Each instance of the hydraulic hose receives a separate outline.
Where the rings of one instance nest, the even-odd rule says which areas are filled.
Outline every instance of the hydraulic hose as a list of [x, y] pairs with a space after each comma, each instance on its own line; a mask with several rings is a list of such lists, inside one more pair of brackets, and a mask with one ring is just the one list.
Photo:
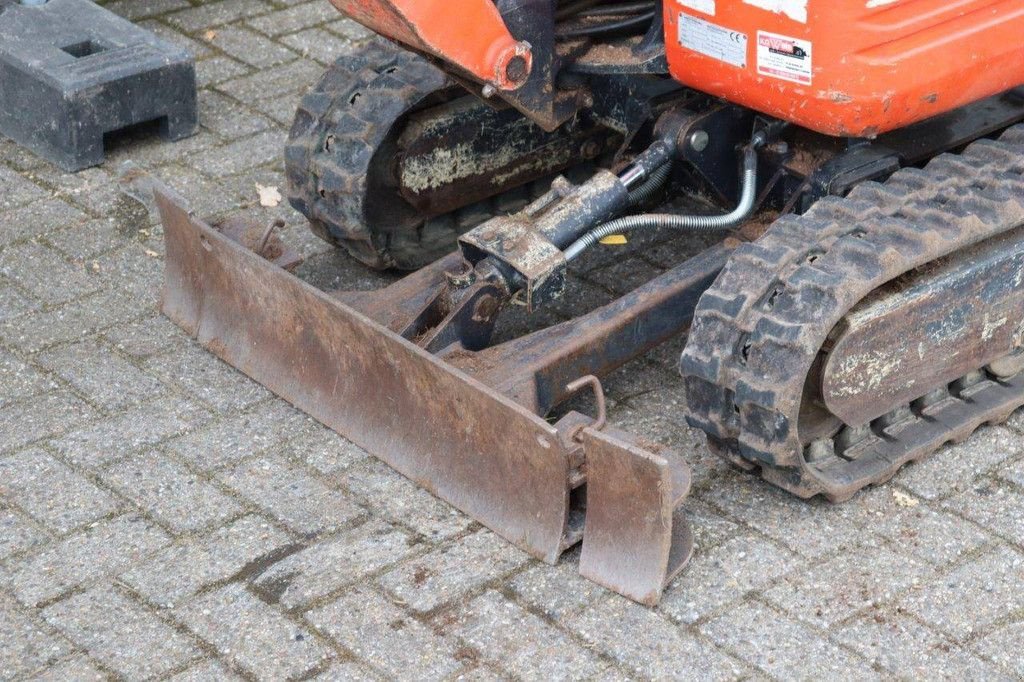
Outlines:
[[[758, 158], [757, 150], [759, 139], [744, 148], [741, 196], [737, 205], [731, 213], [720, 215], [641, 214], [622, 217], [599, 226], [579, 238], [564, 251], [565, 259], [571, 261], [587, 249], [609, 235], [626, 233], [640, 229], [658, 228], [698, 232], [709, 232], [723, 230], [734, 227], [749, 217], [753, 210], [756, 199]], [[636, 192], [641, 190], [647, 185], [646, 181]]]
[[672, 162], [669, 160], [653, 172], [649, 178], [645, 180], [642, 184], [629, 192], [629, 199], [630, 207], [641, 206], [649, 200], [664, 186], [671, 174], [672, 170]]

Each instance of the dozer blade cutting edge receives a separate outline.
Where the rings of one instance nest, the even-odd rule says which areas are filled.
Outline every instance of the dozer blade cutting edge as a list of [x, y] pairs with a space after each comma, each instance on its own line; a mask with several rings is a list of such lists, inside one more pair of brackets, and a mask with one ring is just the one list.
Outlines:
[[[667, 582], [685, 566], [692, 552], [693, 538], [680, 506], [690, 490], [690, 470], [679, 454], [604, 425], [603, 414], [595, 420], [573, 411], [553, 425], [503, 393], [406, 340], [373, 318], [342, 302], [343, 295], [321, 291], [193, 216], [178, 196], [159, 186], [154, 192], [165, 230], [167, 258], [162, 312], [220, 358], [538, 559], [555, 564], [562, 552], [582, 540], [580, 573], [595, 582], [643, 604], [656, 605]], [[698, 277], [704, 289], [724, 256]], [[601, 386], [591, 376], [575, 384]]]

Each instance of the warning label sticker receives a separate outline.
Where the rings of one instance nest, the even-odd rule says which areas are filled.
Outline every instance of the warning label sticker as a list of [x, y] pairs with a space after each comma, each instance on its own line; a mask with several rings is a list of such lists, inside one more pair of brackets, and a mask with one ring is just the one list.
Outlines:
[[747, 64], [747, 52], [748, 38], [746, 34], [729, 29], [680, 12], [678, 24], [678, 36], [680, 44], [684, 47], [741, 68], [745, 68]]
[[757, 33], [757, 70], [759, 74], [807, 85], [812, 83], [812, 42], [762, 31]]

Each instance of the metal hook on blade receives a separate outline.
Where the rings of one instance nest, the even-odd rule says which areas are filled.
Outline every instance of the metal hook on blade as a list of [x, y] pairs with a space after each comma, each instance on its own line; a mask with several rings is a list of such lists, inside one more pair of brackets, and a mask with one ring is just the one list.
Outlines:
[[[586, 375], [575, 380], [567, 385], [566, 389], [570, 395], [577, 393], [582, 389], [588, 386], [592, 387], [597, 405], [597, 417], [589, 427], [599, 431], [603, 429], [607, 422], [606, 403], [605, 397], [602, 385], [599, 379], [593, 375]], [[581, 425], [574, 430], [572, 437], [579, 442], [584, 425]]]

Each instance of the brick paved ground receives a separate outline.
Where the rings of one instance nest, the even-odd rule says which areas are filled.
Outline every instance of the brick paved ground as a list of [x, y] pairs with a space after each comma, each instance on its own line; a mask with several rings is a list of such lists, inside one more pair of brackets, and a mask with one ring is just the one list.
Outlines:
[[[550, 678], [881, 678], [918, 676], [1024, 678], [1024, 415], [982, 432], [843, 506], [801, 502], [719, 464], [679, 421], [680, 386], [671, 368], [679, 343], [636, 364], [609, 383], [614, 420], [680, 448], [690, 456], [698, 479], [689, 509], [699, 537], [696, 557], [656, 611], [639, 607], [578, 578], [573, 554], [554, 568], [535, 562], [202, 351], [156, 312], [163, 254], [159, 228], [120, 221], [110, 180], [119, 163], [131, 158], [185, 192], [204, 214], [254, 206], [256, 184], [281, 185], [281, 144], [298, 95], [333, 57], [353, 48], [366, 34], [334, 13], [327, 1], [251, 0], [117, 0], [108, 6], [194, 51], [199, 60], [203, 128], [196, 137], [172, 146], [142, 135], [117, 139], [105, 166], [71, 176], [0, 140], [0, 677], [101, 678]], [[590, 304], [671, 260], [679, 245], [663, 245], [628, 258], [592, 258], [575, 286]], [[264, 211], [290, 220], [286, 237], [310, 258], [302, 273], [315, 281], [365, 286], [379, 282], [308, 236], [298, 216], [283, 207]]]

